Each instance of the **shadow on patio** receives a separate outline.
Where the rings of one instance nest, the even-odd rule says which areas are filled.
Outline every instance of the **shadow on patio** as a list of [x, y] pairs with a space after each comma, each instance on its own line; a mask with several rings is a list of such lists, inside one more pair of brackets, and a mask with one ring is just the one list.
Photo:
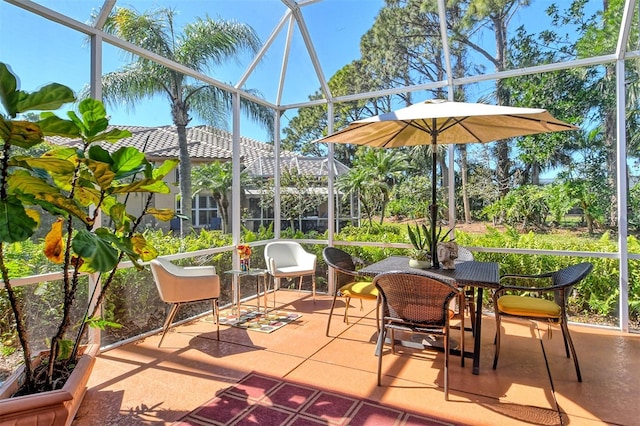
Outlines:
[[[376, 335], [374, 302], [365, 303], [365, 317], [361, 318], [357, 301], [352, 306], [349, 327], [341, 321], [342, 305], [337, 306], [330, 337], [324, 336], [331, 298], [319, 294], [315, 303], [309, 294], [282, 290], [277, 293], [278, 309], [303, 313], [302, 318], [270, 334], [221, 326], [220, 341], [215, 340], [215, 327], [211, 322], [197, 320], [170, 330], [161, 348], [157, 348], [159, 334], [103, 353], [97, 360], [86, 397], [73, 424], [77, 426], [104, 424], [132, 425], [137, 424], [170, 424], [212, 398], [218, 390], [228, 387], [251, 371], [255, 371], [341, 392], [464, 424], [485, 425], [515, 424], [552, 425], [637, 424], [637, 404], [640, 393], [640, 336], [583, 326], [571, 326], [584, 381], [577, 382], [572, 360], [566, 359], [560, 329], [554, 328], [553, 338], [549, 339], [546, 325], [528, 322], [504, 321], [506, 330], [498, 369], [492, 371], [494, 322], [490, 315], [483, 322], [481, 368], [478, 376], [471, 374], [471, 359], [461, 368], [458, 356], [450, 356], [450, 401], [445, 402], [443, 391], [443, 358], [441, 353], [425, 352], [412, 356], [386, 354], [383, 359], [383, 387], [376, 386], [377, 358], [373, 355]], [[468, 332], [465, 344], [472, 348], [472, 336]]]

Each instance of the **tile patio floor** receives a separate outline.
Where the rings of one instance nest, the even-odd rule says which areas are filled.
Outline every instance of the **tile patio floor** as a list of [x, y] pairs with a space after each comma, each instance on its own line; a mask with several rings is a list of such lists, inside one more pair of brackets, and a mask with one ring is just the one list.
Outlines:
[[[360, 313], [358, 300], [350, 310], [351, 322], [348, 326], [342, 322], [342, 304], [338, 302], [332, 323], [331, 338], [324, 335], [331, 300], [329, 296], [318, 295], [314, 303], [309, 293], [282, 290], [277, 292], [278, 309], [302, 312], [300, 320], [270, 334], [221, 326], [220, 341], [215, 340], [215, 325], [199, 319], [170, 330], [161, 348], [157, 347], [160, 334], [102, 353], [96, 363], [87, 394], [74, 422], [73, 426], [118, 425], [157, 425], [170, 424], [213, 397], [217, 391], [231, 385], [252, 370], [359, 396], [460, 423], [478, 425], [640, 425], [640, 335], [580, 326], [571, 326], [584, 381], [577, 383], [572, 360], [565, 358], [560, 328], [553, 327], [553, 337], [549, 339], [546, 325], [529, 322], [504, 321], [506, 331], [498, 370], [492, 370], [494, 323], [492, 315], [485, 316], [483, 323], [480, 375], [472, 375], [470, 358], [461, 368], [458, 356], [450, 356], [450, 401], [445, 402], [443, 391], [443, 354], [429, 351], [411, 356], [387, 353], [383, 359], [383, 387], [376, 386], [377, 358], [373, 355], [376, 332], [374, 302], [365, 303], [365, 311]], [[472, 335], [468, 333], [464, 344], [472, 349]]]

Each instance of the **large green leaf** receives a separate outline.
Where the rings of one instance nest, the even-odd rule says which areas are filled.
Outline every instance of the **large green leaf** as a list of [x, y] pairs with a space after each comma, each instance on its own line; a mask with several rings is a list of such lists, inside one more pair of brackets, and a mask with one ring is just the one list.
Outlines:
[[86, 138], [90, 138], [107, 129], [108, 123], [106, 111], [102, 102], [92, 98], [86, 98], [79, 103], [78, 110], [81, 115], [81, 118], [86, 127], [85, 136]]
[[43, 154], [43, 157], [50, 157], [70, 160], [75, 161], [75, 157], [77, 157], [77, 149], [73, 148], [65, 147], [56, 147]]
[[38, 223], [32, 219], [27, 213], [21, 203], [13, 197], [10, 197], [6, 200], [0, 200], [0, 241], [10, 243], [23, 241], [29, 238], [33, 233]]
[[124, 138], [131, 136], [131, 132], [127, 130], [117, 129], [110, 129], [109, 131], [103, 132], [91, 137], [87, 137], [86, 141], [91, 143], [99, 141], [104, 141], [114, 143]]
[[130, 184], [123, 185], [114, 189], [112, 192], [114, 194], [120, 194], [138, 192], [157, 193], [161, 193], [166, 194], [170, 193], [170, 188], [165, 182], [157, 181], [154, 179], [145, 179], [140, 181], [134, 182]]
[[[107, 206], [105, 205], [103, 209], [106, 213], [113, 221], [114, 228], [118, 230], [122, 231], [123, 228], [127, 220], [127, 214], [125, 205], [116, 201]], [[113, 197], [111, 200], [115, 200]]]
[[6, 121], [0, 115], [0, 137], [5, 143], [21, 147], [26, 149], [35, 146], [43, 141], [43, 134], [39, 126], [35, 123], [24, 121]]
[[8, 192], [12, 194], [20, 193], [25, 194], [54, 193], [59, 193], [58, 189], [39, 177], [34, 176], [23, 170], [18, 170], [10, 175], [7, 180], [8, 184]]
[[21, 156], [19, 157], [15, 157], [13, 164], [18, 164], [31, 169], [42, 169], [50, 173], [61, 174], [69, 174], [74, 172], [75, 168], [75, 164], [68, 160], [52, 157], [33, 157]]
[[75, 189], [75, 200], [83, 206], [87, 207], [91, 205], [97, 206], [101, 201], [101, 193], [95, 188], [91, 186], [77, 186]]
[[147, 163], [144, 153], [133, 147], [123, 147], [114, 152], [112, 156], [114, 163], [113, 168], [116, 173], [118, 179], [119, 179], [133, 171], [137, 171]]
[[17, 89], [17, 79], [9, 69], [6, 64], [0, 62], [0, 100], [5, 110], [10, 117], [14, 117], [19, 113], [34, 110], [44, 111], [57, 109], [67, 103], [75, 101], [75, 96], [72, 90], [66, 86], [56, 83], [47, 84], [34, 92], [28, 93]]
[[69, 111], [68, 110], [67, 115], [71, 120], [80, 130], [80, 134], [82, 135], [86, 135], [87, 131], [87, 127], [80, 117], [79, 118], [75, 111]]
[[147, 213], [155, 217], [156, 219], [164, 221], [168, 221], [172, 219], [175, 215], [175, 211], [172, 209], [161, 209], [151, 208], [147, 210]]
[[81, 220], [88, 225], [92, 225], [92, 220], [87, 216], [87, 212], [76, 204], [73, 199], [72, 201], [67, 197], [61, 194], [51, 193], [40, 193], [36, 194], [36, 198], [43, 201], [51, 204], [62, 210], [71, 214], [75, 216]]
[[119, 187], [114, 187], [112, 193], [115, 194], [123, 194], [137, 192], [142, 192], [145, 185], [149, 185], [153, 184], [156, 180], [148, 179], [142, 180], [118, 186]]
[[128, 241], [131, 245], [135, 253], [133, 256], [126, 252], [131, 260], [135, 262], [138, 258], [145, 262], [154, 259], [158, 256], [158, 252], [154, 246], [149, 242], [145, 239], [143, 235], [138, 233], [132, 236]]
[[163, 181], [158, 181], [147, 184], [147, 182], [141, 186], [141, 190], [146, 192], [164, 194], [169, 194], [171, 191], [170, 187]]
[[89, 149], [87, 154], [89, 158], [93, 160], [98, 161], [109, 164], [113, 164], [113, 160], [111, 156], [108, 151], [98, 145], [92, 145]]
[[80, 130], [73, 121], [63, 119], [54, 115], [45, 115], [37, 124], [39, 125], [44, 135], [49, 136], [58, 136], [70, 138], [77, 138], [80, 134]]
[[16, 109], [16, 102], [13, 100], [16, 96], [17, 84], [17, 80], [5, 64], [0, 62], [0, 100], [5, 110], [10, 117], [15, 117], [18, 111]]
[[157, 167], [153, 169], [152, 177], [156, 179], [162, 179], [169, 173], [179, 164], [179, 160], [167, 160]]
[[95, 179], [98, 184], [103, 191], [108, 190], [111, 186], [113, 181], [116, 176], [112, 169], [110, 164], [98, 161], [89, 160], [87, 160], [87, 165], [92, 172]]
[[77, 232], [72, 241], [72, 247], [75, 253], [84, 260], [83, 269], [98, 272], [108, 272], [118, 265], [118, 251], [107, 241], [97, 235], [86, 230], [82, 230]]
[[63, 105], [75, 101], [75, 96], [72, 90], [66, 86], [56, 83], [52, 83], [42, 87], [38, 90], [28, 94], [24, 97], [20, 97], [18, 101], [17, 108], [17, 112], [24, 112], [32, 110], [46, 111], [47, 110], [55, 110], [59, 108]]

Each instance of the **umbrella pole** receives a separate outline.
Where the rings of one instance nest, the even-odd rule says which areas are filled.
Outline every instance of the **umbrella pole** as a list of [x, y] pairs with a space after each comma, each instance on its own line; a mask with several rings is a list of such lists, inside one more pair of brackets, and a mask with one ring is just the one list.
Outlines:
[[437, 167], [437, 135], [436, 120], [434, 119], [431, 133], [432, 139], [431, 147], [432, 149], [432, 203], [430, 207], [431, 235], [432, 246], [431, 249], [432, 267], [436, 269], [439, 268], [439, 262], [437, 254], [436, 227], [438, 210], [436, 184], [437, 186], [437, 175], [436, 171]]

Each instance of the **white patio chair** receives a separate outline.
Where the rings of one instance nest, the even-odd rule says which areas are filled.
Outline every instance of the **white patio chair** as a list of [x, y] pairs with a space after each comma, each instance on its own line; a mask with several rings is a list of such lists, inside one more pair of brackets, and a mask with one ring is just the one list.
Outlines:
[[220, 295], [220, 281], [214, 266], [202, 266], [180, 267], [163, 258], [156, 258], [150, 262], [151, 269], [160, 297], [164, 302], [172, 305], [164, 323], [162, 335], [157, 347], [159, 348], [181, 304], [207, 300], [212, 299], [212, 311], [217, 327], [217, 337], [219, 341], [219, 320], [218, 299]]
[[300, 277], [299, 286], [299, 290], [301, 290], [304, 275], [310, 275], [312, 279], [312, 291], [313, 299], [315, 302], [316, 282], [315, 278], [317, 255], [306, 252], [300, 244], [294, 241], [276, 241], [267, 244], [264, 251], [265, 261], [268, 271], [272, 278], [276, 280], [277, 288], [280, 288], [280, 279], [285, 278]]

